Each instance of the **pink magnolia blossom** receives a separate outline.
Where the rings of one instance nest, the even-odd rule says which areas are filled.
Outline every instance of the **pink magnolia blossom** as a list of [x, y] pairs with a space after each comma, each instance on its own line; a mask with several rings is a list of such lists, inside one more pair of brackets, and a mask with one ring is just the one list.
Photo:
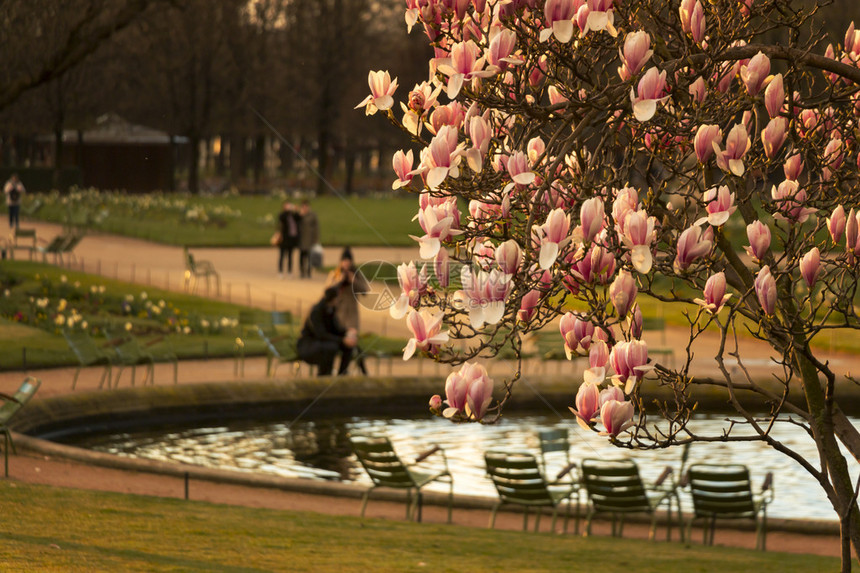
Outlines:
[[600, 412], [600, 418], [605, 430], [601, 435], [607, 435], [615, 437], [633, 424], [634, 408], [633, 403], [629, 401], [608, 400], [602, 406]]
[[607, 284], [614, 275], [616, 266], [615, 256], [611, 251], [594, 243], [586, 252], [581, 250], [566, 257], [566, 261], [571, 263], [571, 275], [563, 279], [565, 286], [573, 293], [578, 292], [579, 284]]
[[663, 103], [667, 98], [666, 71], [660, 71], [655, 66], [648, 69], [640, 80], [637, 87], [638, 95], [631, 86], [630, 96], [633, 108], [635, 118], [640, 122], [646, 122], [653, 118], [656, 113], [658, 103]]
[[522, 322], [530, 322], [536, 315], [541, 294], [541, 290], [531, 290], [521, 298], [520, 307], [517, 314], [517, 319]]
[[373, 115], [379, 110], [385, 111], [390, 109], [394, 103], [393, 95], [397, 87], [397, 79], [391, 80], [389, 71], [369, 71], [368, 82], [371, 93], [354, 108], [357, 109], [364, 106], [366, 115]]
[[694, 149], [699, 163], [705, 164], [712, 155], [722, 141], [722, 135], [719, 126], [714, 124], [706, 124], [699, 127], [694, 138]]
[[704, 39], [706, 27], [706, 21], [704, 11], [701, 3], [697, 0], [682, 0], [679, 9], [679, 13], [682, 29], [693, 37], [693, 39], [697, 44], [701, 44]]
[[762, 261], [770, 245], [771, 239], [771, 232], [768, 225], [759, 220], [757, 220], [747, 226], [747, 234], [750, 246], [745, 248], [746, 252], [758, 261]]
[[465, 309], [468, 313], [471, 326], [478, 331], [486, 324], [495, 325], [503, 318], [505, 309], [505, 301], [512, 287], [510, 276], [503, 273], [496, 268], [488, 272], [478, 269], [473, 269], [469, 266], [462, 266], [461, 271], [461, 283], [463, 288], [454, 294], [454, 304], [459, 308]]
[[440, 331], [444, 314], [440, 313], [434, 315], [424, 310], [419, 311], [411, 310], [406, 318], [407, 325], [412, 335], [404, 349], [403, 360], [407, 362], [417, 350], [424, 350], [432, 353], [435, 348], [447, 342], [449, 338], [448, 333]]
[[585, 241], [592, 241], [599, 232], [603, 230], [605, 213], [603, 200], [599, 197], [593, 197], [583, 202], [580, 211], [580, 217], [583, 239]]
[[458, 130], [453, 126], [446, 125], [441, 127], [431, 141], [429, 146], [421, 151], [421, 164], [412, 174], [426, 175], [426, 181], [429, 188], [434, 191], [448, 177], [456, 178], [460, 175], [458, 166], [461, 158], [462, 146], [458, 144]]
[[624, 318], [635, 301], [638, 290], [633, 276], [625, 270], [621, 270], [616, 278], [609, 287], [609, 298], [615, 308], [618, 315], [619, 319]]
[[748, 65], [742, 65], [740, 69], [740, 76], [750, 95], [756, 95], [762, 88], [766, 79], [770, 73], [771, 66], [769, 58], [760, 51], [749, 61]]
[[551, 105], [556, 106], [564, 106], [568, 104], [570, 100], [562, 94], [556, 86], [553, 85], [548, 88], [548, 95]]
[[852, 253], [860, 242], [858, 240], [858, 231], [860, 231], [860, 223], [855, 212], [854, 208], [851, 208], [847, 217], [845, 230], [846, 240], [846, 250]]
[[815, 208], [805, 207], [807, 198], [807, 194], [805, 190], [801, 189], [797, 181], [785, 180], [778, 186], [773, 186], [771, 196], [777, 206], [777, 212], [773, 215], [777, 219], [789, 220], [801, 224], [805, 222], [811, 214], [815, 212]]
[[613, 400], [621, 402], [625, 400], [624, 391], [619, 387], [613, 385], [600, 391], [599, 398], [599, 403], [601, 407], [607, 402]]
[[434, 258], [434, 271], [436, 279], [442, 289], [446, 289], [448, 287], [450, 278], [450, 259], [447, 250], [441, 248]]
[[689, 86], [688, 90], [692, 98], [696, 103], [700, 103], [704, 102], [707, 92], [707, 87], [703, 77], [699, 76]]
[[707, 190], [703, 198], [706, 203], [707, 217], [698, 221], [697, 224], [705, 222], [715, 227], [724, 225], [737, 208], [734, 204], [735, 198], [735, 194], [730, 192], [728, 186], [721, 186], [719, 187], [713, 187]]
[[569, 232], [570, 223], [569, 216], [564, 210], [560, 209], [553, 209], [548, 215], [545, 223], [541, 226], [536, 228], [540, 246], [539, 263], [541, 269], [549, 269], [554, 263], [557, 258], [559, 253], [570, 241]]
[[519, 185], [529, 185], [535, 181], [535, 173], [530, 170], [528, 159], [526, 155], [520, 151], [516, 151], [508, 157], [507, 166], [507, 170], [513, 181]]
[[434, 134], [438, 134], [442, 127], [447, 126], [451, 126], [459, 130], [465, 121], [466, 111], [464, 107], [460, 102], [455, 101], [443, 106], [439, 106], [432, 112], [428, 129]]
[[759, 272], [754, 282], [755, 291], [759, 302], [762, 308], [767, 315], [773, 315], [776, 301], [776, 285], [774, 277], [771, 274], [769, 266], [764, 266]]
[[429, 408], [431, 412], [437, 415], [441, 413], [442, 405], [442, 398], [437, 394], [431, 397], [429, 401]]
[[770, 120], [766, 128], [762, 130], [761, 137], [765, 153], [768, 159], [773, 159], [779, 151], [786, 138], [786, 131], [788, 123], [787, 119], [782, 117], [777, 117]]
[[480, 55], [481, 49], [474, 41], [468, 40], [452, 45], [450, 53], [450, 58], [444, 59], [437, 64], [437, 70], [449, 77], [447, 85], [447, 94], [450, 99], [456, 98], [465, 82], [469, 82], [476, 78], [489, 77], [497, 73], [498, 69], [494, 66], [488, 66], [485, 70], [485, 63], [486, 55]]
[[726, 149], [723, 151], [715, 141], [712, 145], [715, 152], [718, 167], [724, 171], [728, 171], [739, 177], [743, 176], [745, 169], [743, 161], [744, 156], [750, 148], [751, 143], [745, 126], [741, 123], [734, 126], [730, 131], [726, 139]]
[[616, 374], [614, 380], [616, 384], [625, 386], [624, 394], [630, 394], [638, 381], [642, 379], [644, 373], [653, 368], [648, 365], [648, 357], [647, 344], [641, 340], [630, 340], [616, 343], [610, 355], [610, 362]]
[[800, 264], [800, 272], [809, 289], [811, 289], [816, 282], [821, 269], [820, 252], [817, 247], [812, 247], [802, 258]]
[[484, 417], [492, 400], [493, 385], [493, 381], [488, 375], [485, 369], [481, 368], [483, 372], [473, 380], [469, 387], [467, 397], [467, 414], [471, 419], [480, 420]]
[[516, 274], [522, 261], [522, 251], [519, 245], [514, 239], [510, 239], [497, 247], [495, 251], [495, 260], [503, 274], [512, 275]]
[[522, 63], [522, 59], [514, 55], [517, 41], [516, 34], [513, 30], [495, 28], [491, 33], [491, 39], [487, 53], [487, 61], [490, 65], [498, 67], [500, 71], [506, 70], [509, 65], [518, 65]]
[[651, 47], [650, 35], [644, 31], [629, 32], [625, 39], [623, 47], [619, 49], [619, 52], [622, 64], [618, 69], [619, 76], [625, 81], [638, 74], [654, 53]]
[[844, 209], [840, 203], [833, 211], [830, 217], [826, 221], [828, 230], [834, 243], [838, 244], [846, 228], [846, 218]]
[[422, 267], [420, 274], [412, 260], [408, 264], [404, 263], [398, 266], [397, 271], [398, 280], [401, 291], [401, 295], [395, 304], [390, 307], [389, 311], [391, 316], [396, 319], [403, 318], [409, 311], [410, 307], [414, 308], [418, 308], [420, 297], [426, 291], [427, 285], [426, 267]]
[[483, 418], [492, 400], [493, 382], [483, 365], [466, 361], [458, 371], [449, 374], [445, 387], [448, 407], [443, 412], [443, 416], [450, 418], [462, 412], [469, 419], [479, 420]]
[[628, 212], [637, 210], [639, 205], [637, 190], [631, 187], [626, 187], [621, 189], [615, 190], [615, 198], [612, 207], [612, 217], [618, 226], [618, 233], [624, 233], [623, 225]]
[[683, 271], [687, 269], [698, 259], [709, 254], [713, 248], [713, 244], [712, 240], [708, 239], [700, 226], [695, 225], [682, 232], [678, 240], [674, 267], [676, 271]]
[[539, 37], [541, 42], [546, 42], [550, 36], [554, 36], [558, 42], [564, 44], [569, 43], [573, 35], [573, 18], [581, 3], [574, 0], [547, 0], [544, 7], [545, 23], [546, 28], [541, 31]]
[[784, 164], [784, 173], [787, 179], [797, 181], [804, 169], [804, 165], [802, 157], [798, 152], [788, 157]]
[[538, 161], [544, 154], [546, 150], [546, 145], [542, 138], [539, 137], [535, 137], [530, 139], [527, 145], [527, 157], [529, 162], [536, 165]]
[[770, 118], [774, 118], [779, 116], [783, 107], [785, 99], [784, 84], [783, 76], [781, 73], [775, 75], [768, 85], [765, 91], [765, 105]]
[[564, 341], [564, 348], [567, 357], [569, 361], [580, 345], [586, 350], [589, 349], [595, 330], [594, 324], [578, 315], [571, 312], [566, 312], [562, 317], [559, 323], [559, 327], [561, 335]]
[[726, 294], [726, 281], [724, 272], [719, 272], [714, 274], [707, 280], [703, 291], [704, 299], [695, 299], [694, 302], [704, 307], [704, 309], [713, 315], [718, 314], [725, 304], [731, 298], [732, 294]]
[[416, 216], [421, 227], [425, 231], [425, 235], [418, 237], [411, 235], [409, 236], [418, 242], [420, 247], [419, 255], [424, 259], [434, 258], [439, 251], [443, 241], [447, 240], [461, 232], [456, 227], [459, 220], [456, 197], [450, 197], [443, 201], [425, 205]]
[[411, 173], [414, 161], [412, 149], [408, 151], [404, 154], [402, 150], [399, 150], [394, 154], [392, 162], [394, 171], [399, 178], [392, 183], [392, 189], [398, 189], [402, 187], [407, 186], [411, 183], [412, 177]]
[[590, 346], [589, 351], [589, 368], [584, 371], [584, 378], [585, 382], [590, 382], [596, 384], [602, 383], [606, 376], [606, 367], [609, 361], [609, 351], [608, 346], [604, 340], [594, 340]]
[[576, 416], [577, 421], [584, 429], [589, 430], [591, 425], [599, 414], [600, 406], [599, 396], [600, 392], [598, 386], [593, 383], [584, 382], [580, 386], [575, 399], [575, 407], [569, 407], [570, 411]]
[[843, 163], [844, 157], [843, 143], [841, 138], [835, 137], [828, 142], [823, 154], [823, 159], [825, 164], [822, 170], [822, 181], [829, 181], [833, 173], [839, 169]]
[[630, 259], [633, 266], [636, 271], [643, 274], [650, 272], [653, 261], [651, 247], [656, 238], [655, 224], [657, 219], [653, 216], [649, 217], [644, 210], [627, 211], [623, 224], [623, 232], [621, 238], [626, 248], [630, 249]]
[[475, 173], [480, 173], [483, 168], [483, 163], [486, 156], [493, 133], [490, 123], [486, 117], [482, 116], [474, 116], [469, 119], [467, 128], [469, 136], [472, 142], [473, 146], [464, 153], [469, 166]]
[[402, 122], [405, 128], [414, 135], [420, 134], [429, 111], [437, 105], [438, 96], [441, 92], [442, 86], [434, 87], [426, 81], [414, 86], [413, 90], [408, 93], [408, 104], [400, 103], [404, 113]]
[[583, 5], [577, 12], [577, 16], [583, 15], [585, 18], [585, 26], [580, 25], [583, 34], [593, 31], [598, 32], [605, 31], [613, 37], [617, 36], [617, 31], [614, 26], [614, 17], [613, 0], [587, 0], [587, 4]]

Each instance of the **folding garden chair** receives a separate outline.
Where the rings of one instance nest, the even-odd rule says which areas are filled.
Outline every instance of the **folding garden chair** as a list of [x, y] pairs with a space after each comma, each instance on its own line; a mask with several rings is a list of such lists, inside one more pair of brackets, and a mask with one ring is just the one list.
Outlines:
[[[591, 502], [586, 525], [586, 534], [590, 534], [593, 517], [601, 513], [609, 513], [612, 518], [612, 536], [623, 536], [624, 516], [631, 513], [645, 513], [651, 515], [651, 525], [649, 538], [653, 540], [656, 534], [657, 510], [663, 503], [667, 504], [667, 540], [671, 539], [672, 515], [673, 501], [678, 510], [678, 517], [680, 521], [680, 501], [675, 483], [671, 480], [666, 482], [672, 472], [672, 468], [668, 466], [652, 486], [646, 486], [641, 479], [637, 465], [631, 460], [614, 460], [584, 459], [581, 465], [582, 481]], [[682, 542], [684, 538], [683, 526], [678, 522]]]
[[4, 400], [0, 406], [0, 430], [4, 435], [4, 464], [5, 476], [8, 477], [8, 456], [10, 447], [14, 450], [14, 445], [9, 427], [9, 423], [18, 411], [31, 399], [38, 389], [41, 384], [40, 380], [29, 375], [23, 382], [17, 391], [11, 396], [0, 396], [0, 400]]
[[537, 508], [537, 513], [534, 523], [534, 531], [539, 530], [542, 507], [552, 508], [552, 530], [555, 531], [558, 509], [561, 504], [567, 501], [564, 522], [564, 532], [567, 532], [571, 496], [578, 492], [578, 485], [574, 483], [558, 484], [556, 488], [546, 480], [539, 467], [536, 457], [529, 453], [514, 453], [498, 451], [489, 451], [485, 453], [486, 470], [499, 495], [499, 499], [494, 505], [491, 513], [489, 527], [493, 529], [498, 510], [502, 505], [509, 504], [524, 506], [523, 531], [528, 528], [529, 508]]
[[[452, 522], [453, 490], [453, 480], [448, 468], [447, 459], [442, 448], [436, 446], [419, 455], [413, 464], [405, 464], [395, 452], [390, 441], [386, 436], [377, 434], [350, 434], [349, 438], [353, 451], [373, 482], [372, 486], [365, 491], [362, 500], [361, 515], [363, 519], [371, 491], [379, 487], [406, 490], [407, 498], [406, 518], [421, 522], [422, 502], [423, 501], [421, 489], [428, 484], [437, 481], [449, 484], [448, 513], [448, 523]], [[445, 469], [415, 469], [415, 466], [436, 453], [440, 453]]]
[[694, 514], [688, 523], [688, 535], [691, 535], [693, 520], [704, 519], [703, 534], [703, 544], [713, 545], [716, 519], [752, 519], [756, 524], [756, 548], [764, 551], [766, 547], [767, 519], [766, 508], [774, 496], [772, 472], [767, 473], [761, 489], [758, 493], [754, 493], [749, 472], [746, 466], [737, 464], [729, 465], [692, 464], [684, 480], [689, 488], [693, 500]]
[[75, 389], [76, 383], [82, 368], [94, 366], [105, 366], [99, 385], [99, 390], [103, 387], [106, 379], [108, 388], [110, 388], [111, 382], [111, 370], [116, 361], [115, 353], [109, 353], [103, 348], [97, 345], [93, 339], [85, 332], [76, 332], [64, 330], [63, 334], [69, 346], [77, 358], [79, 363], [74, 375], [71, 389]]

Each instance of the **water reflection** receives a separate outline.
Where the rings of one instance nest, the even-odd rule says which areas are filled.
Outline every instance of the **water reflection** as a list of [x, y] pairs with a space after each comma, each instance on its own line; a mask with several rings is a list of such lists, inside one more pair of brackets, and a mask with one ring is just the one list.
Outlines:
[[[120, 455], [291, 477], [370, 483], [352, 454], [346, 436], [349, 431], [383, 430], [389, 435], [397, 451], [406, 459], [412, 459], [430, 444], [437, 443], [445, 449], [454, 478], [454, 493], [495, 497], [493, 486], [484, 475], [483, 452], [490, 449], [538, 452], [537, 429], [567, 427], [571, 434], [573, 459], [631, 457], [636, 460], [645, 481], [654, 481], [666, 465], [680, 466], [680, 449], [630, 452], [613, 447], [605, 439], [583, 430], [568, 420], [539, 416], [512, 415], [491, 426], [458, 425], [436, 418], [380, 420], [367, 418], [329, 419], [293, 423], [252, 421], [204, 428], [164, 429], [152, 431], [95, 436], [65, 440], [79, 446]], [[756, 487], [760, 485], [767, 471], [774, 472], [776, 497], [768, 512], [775, 517], [835, 519], [833, 511], [817, 483], [791, 459], [758, 442], [697, 444], [691, 448], [690, 463], [743, 463], [749, 465]], [[779, 425], [772, 435], [811, 460], [817, 458], [814, 444], [804, 433], [789, 425]], [[694, 422], [699, 432], [712, 434], [726, 423], [720, 418], [700, 417]], [[561, 457], [549, 460], [549, 475], [553, 475], [562, 463]], [[852, 474], [856, 480], [860, 469], [852, 464]]]

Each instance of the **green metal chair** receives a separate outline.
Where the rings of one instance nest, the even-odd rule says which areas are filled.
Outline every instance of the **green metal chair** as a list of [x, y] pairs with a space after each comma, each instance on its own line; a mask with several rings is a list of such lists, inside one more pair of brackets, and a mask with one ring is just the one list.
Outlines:
[[202, 278], [206, 280], [207, 295], [210, 288], [210, 278], [214, 278], [216, 285], [216, 293], [220, 296], [220, 276], [215, 269], [213, 263], [207, 260], [200, 260], [195, 258], [185, 246], [184, 251], [185, 266], [186, 268], [184, 276], [184, 287], [186, 291], [195, 292], [199, 279]]
[[10, 254], [14, 259], [14, 250], [22, 250], [28, 252], [31, 261], [38, 250], [38, 243], [36, 229], [15, 228], [12, 232], [10, 243], [11, 249]]
[[[262, 339], [266, 347], [267, 357], [266, 373], [268, 377], [273, 378], [279, 365], [289, 363], [299, 367], [302, 363], [298, 356], [296, 335], [290, 323], [292, 317], [287, 313], [271, 313], [272, 322], [267, 326], [257, 325], [256, 330], [257, 335]], [[277, 326], [286, 326], [286, 330], [279, 330]]]
[[550, 483], [550, 487], [571, 487], [575, 489], [575, 534], [579, 534], [579, 524], [581, 513], [580, 495], [582, 490], [577, 470], [577, 463], [570, 458], [570, 448], [569, 433], [567, 428], [557, 428], [538, 431], [541, 455], [541, 465], [545, 476], [552, 475], [549, 469], [552, 456], [561, 459], [554, 480]]
[[679, 529], [682, 542], [684, 538], [683, 526], [680, 522], [681, 513], [677, 485], [671, 480], [667, 481], [673, 470], [668, 466], [652, 486], [646, 486], [641, 479], [637, 464], [631, 460], [614, 460], [584, 459], [581, 465], [581, 479], [590, 500], [590, 505], [586, 525], [586, 535], [590, 535], [592, 521], [595, 515], [603, 513], [610, 514], [612, 519], [612, 535], [618, 537], [623, 536], [624, 516], [633, 513], [643, 513], [651, 515], [651, 525], [649, 537], [652, 541], [656, 537], [657, 509], [665, 503], [667, 507], [667, 540], [671, 540], [673, 502], [678, 509]]
[[767, 519], [766, 507], [774, 498], [773, 475], [769, 472], [766, 476], [760, 492], [754, 494], [749, 472], [746, 466], [737, 464], [729, 465], [693, 464], [689, 469], [684, 480], [690, 491], [693, 501], [694, 513], [688, 523], [688, 537], [692, 532], [693, 520], [704, 519], [703, 532], [703, 544], [713, 546], [716, 519], [753, 519], [756, 524], [756, 548], [764, 551], [766, 547]]
[[15, 451], [9, 427], [10, 422], [14, 416], [33, 396], [41, 385], [41, 381], [29, 375], [23, 382], [17, 391], [11, 396], [2, 395], [0, 398], [4, 402], [0, 406], [0, 430], [4, 435], [4, 466], [5, 476], [8, 477], [8, 456], [10, 447]]
[[569, 519], [570, 501], [571, 496], [578, 492], [578, 486], [574, 484], [552, 486], [545, 478], [541, 471], [535, 456], [529, 453], [516, 453], [497, 451], [487, 451], [485, 455], [487, 473], [495, 486], [500, 499], [494, 504], [490, 518], [489, 527], [494, 528], [498, 508], [506, 504], [524, 506], [523, 531], [528, 529], [529, 508], [536, 508], [537, 512], [534, 524], [534, 530], [539, 531], [542, 508], [552, 508], [552, 528], [554, 532], [559, 506], [566, 501], [566, 508], [564, 522], [564, 530], [566, 534]]
[[111, 370], [116, 361], [115, 354], [106, 352], [105, 349], [97, 345], [93, 339], [85, 332], [75, 332], [64, 330], [63, 334], [69, 346], [77, 358], [79, 363], [74, 375], [72, 385], [74, 391], [81, 369], [85, 367], [98, 366], [105, 366], [99, 385], [99, 390], [103, 387], [106, 381], [109, 389], [111, 384]]
[[[437, 481], [449, 484], [448, 509], [448, 523], [452, 523], [453, 491], [453, 479], [449, 471], [446, 457], [443, 450], [437, 445], [418, 456], [413, 464], [405, 464], [395, 452], [390, 441], [386, 436], [377, 434], [350, 434], [349, 439], [352, 449], [374, 484], [364, 492], [362, 499], [361, 515], [363, 519], [371, 491], [381, 487], [406, 490], [407, 498], [406, 519], [421, 522], [423, 499], [421, 489], [428, 484]], [[437, 452], [441, 455], [444, 469], [429, 468], [425, 470], [413, 469], [418, 465]]]
[[154, 386], [154, 358], [150, 352], [142, 347], [132, 333], [116, 328], [109, 328], [107, 332], [108, 338], [108, 344], [116, 352], [118, 369], [114, 382], [114, 387], [118, 388], [121, 375], [126, 366], [131, 368], [131, 386], [135, 385], [137, 367], [142, 365], [146, 368], [142, 385], [146, 386], [147, 381]]

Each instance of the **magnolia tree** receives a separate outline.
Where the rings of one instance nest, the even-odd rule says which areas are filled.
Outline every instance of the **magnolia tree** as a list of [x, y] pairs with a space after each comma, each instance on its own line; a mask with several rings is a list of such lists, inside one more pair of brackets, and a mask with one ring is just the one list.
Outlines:
[[[455, 421], [493, 421], [513, 391], [521, 369], [504, 382], [504, 395], [496, 395], [482, 360], [508, 346], [521, 357], [522, 336], [552, 323], [568, 356], [587, 356], [589, 366], [581, 380], [572, 380], [573, 414], [579, 423], [625, 448], [660, 448], [697, 441], [761, 440], [794, 459], [818, 481], [841, 519], [844, 566], [850, 568], [850, 547], [860, 551], [860, 513], [841, 442], [856, 460], [860, 454], [860, 435], [839, 407], [838, 389], [853, 382], [816, 355], [812, 341], [835, 330], [860, 329], [855, 303], [860, 261], [860, 201], [857, 120], [860, 115], [860, 32], [849, 26], [842, 43], [821, 44], [814, 24], [815, 4], [778, 0], [407, 0], [406, 26], [423, 29], [435, 51], [427, 81], [412, 88], [402, 103], [394, 103], [397, 83], [386, 71], [370, 72], [370, 94], [360, 105], [368, 114], [382, 112], [412, 136], [420, 152], [400, 151], [394, 155], [395, 186], [419, 193], [420, 262], [398, 268], [403, 295], [392, 309], [414, 332], [403, 358], [421, 351], [458, 367], [445, 382], [446, 400], [434, 395], [430, 409]], [[645, 294], [688, 321], [690, 340], [683, 363], [672, 368], [649, 358], [638, 301]], [[719, 387], [738, 413], [719, 435], [701, 435], [690, 423], [695, 384]], [[777, 384], [762, 384], [745, 370], [738, 338], [753, 337], [768, 343], [778, 367]], [[707, 331], [720, 335], [715, 359], [722, 377], [701, 379], [692, 368], [692, 344]], [[818, 446], [818, 458], [806, 459], [771, 436], [776, 424], [792, 424], [805, 429]], [[660, 385], [670, 388], [674, 399], [661, 402], [648, 395]], [[741, 366], [732, 374], [726, 364], [729, 356]]]

